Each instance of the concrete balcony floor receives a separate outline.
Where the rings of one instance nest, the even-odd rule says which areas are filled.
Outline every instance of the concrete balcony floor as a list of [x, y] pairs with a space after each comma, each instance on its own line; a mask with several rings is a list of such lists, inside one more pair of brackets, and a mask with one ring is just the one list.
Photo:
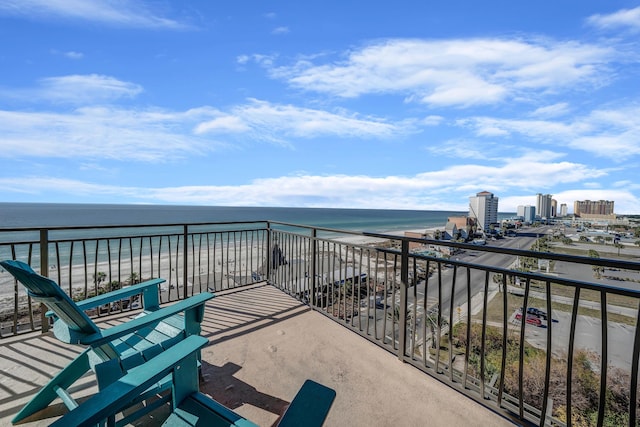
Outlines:
[[[261, 426], [271, 426], [289, 403], [306, 378], [310, 378], [334, 389], [338, 393], [324, 426], [513, 426], [511, 422], [399, 360], [394, 356], [269, 285], [262, 284], [236, 290], [221, 292], [207, 305], [202, 334], [210, 340], [210, 345], [203, 350], [203, 382], [200, 390]], [[10, 419], [49, 378], [65, 365], [79, 352], [80, 348], [60, 343], [50, 334], [33, 333], [0, 340], [0, 426], [10, 425]], [[45, 426], [65, 411], [60, 403], [31, 417], [24, 426]], [[91, 393], [97, 390], [89, 374], [79, 387], [81, 393]], [[163, 415], [161, 411], [139, 424], [158, 425]], [[101, 325], [114, 324], [123, 320], [123, 316], [112, 316]]]

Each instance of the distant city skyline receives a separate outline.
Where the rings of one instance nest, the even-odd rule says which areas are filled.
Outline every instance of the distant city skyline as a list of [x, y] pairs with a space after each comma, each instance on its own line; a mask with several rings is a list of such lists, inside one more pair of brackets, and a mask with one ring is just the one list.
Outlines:
[[469, 198], [484, 190], [499, 196], [501, 212], [515, 212], [518, 205], [535, 205], [536, 194], [550, 194], [570, 211], [575, 200], [615, 200], [617, 214], [640, 214], [640, 106], [636, 95], [640, 89], [640, 5], [632, 0], [507, 2], [494, 0], [450, 2], [370, 1], [241, 2], [114, 0], [79, 2], [32, 0], [0, 1], [0, 33], [7, 42], [0, 47], [0, 159], [0, 202], [99, 203], [403, 209], [466, 212]]

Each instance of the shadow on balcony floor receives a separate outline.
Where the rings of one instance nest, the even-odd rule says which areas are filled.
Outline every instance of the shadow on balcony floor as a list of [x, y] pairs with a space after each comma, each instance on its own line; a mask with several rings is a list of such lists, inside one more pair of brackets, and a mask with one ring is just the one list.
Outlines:
[[[207, 306], [202, 334], [210, 339], [210, 345], [203, 350], [202, 391], [262, 426], [269, 427], [274, 423], [306, 379], [310, 378], [336, 390], [337, 396], [326, 422], [325, 426], [467, 426], [471, 425], [508, 426], [512, 423], [408, 365], [398, 361], [396, 357], [274, 288], [265, 284], [219, 293]], [[0, 426], [8, 425], [12, 416], [45, 381], [76, 355], [79, 349], [59, 343], [50, 335], [33, 333], [0, 341]], [[30, 422], [22, 425], [35, 426], [49, 425], [59, 408], [54, 407], [35, 416]], [[89, 376], [81, 388], [84, 393], [91, 393], [95, 387]], [[163, 416], [159, 413], [156, 419], [146, 419], [146, 425], [156, 425]], [[116, 315], [104, 323], [120, 322]]]

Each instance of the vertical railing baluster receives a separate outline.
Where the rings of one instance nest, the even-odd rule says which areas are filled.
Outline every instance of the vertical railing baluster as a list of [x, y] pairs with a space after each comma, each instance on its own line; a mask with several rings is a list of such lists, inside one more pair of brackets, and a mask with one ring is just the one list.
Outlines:
[[[98, 289], [99, 285], [98, 281], [99, 277], [98, 265], [99, 243], [99, 239], [96, 239], [95, 242], [94, 263], [94, 270], [93, 281], [94, 295], [98, 295]], [[98, 315], [99, 313], [99, 308], [98, 310]]]
[[[203, 233], [198, 233], [198, 247], [197, 268], [197, 272], [198, 284], [199, 292], [202, 292], [202, 245]], [[195, 294], [195, 287], [196, 281], [194, 276], [192, 294]], [[194, 275], [196, 271], [196, 267], [194, 265]], [[195, 255], [193, 258], [195, 259]]]
[[[57, 282], [60, 287], [62, 287], [62, 280], [61, 276], [62, 268], [60, 260], [60, 257], [59, 242], [56, 241], [54, 245], [55, 251], [56, 263], [55, 268], [57, 275]], [[69, 288], [69, 295], [71, 295], [71, 288]], [[69, 281], [69, 287], [71, 287], [71, 283]]]
[[404, 361], [406, 352], [407, 324], [407, 312], [408, 308], [407, 303], [407, 297], [409, 278], [409, 240], [403, 239], [401, 243], [401, 254], [400, 277], [400, 296], [398, 325], [400, 336], [399, 335], [398, 356], [399, 360]]
[[[148, 243], [149, 241], [149, 278], [151, 279], [155, 279], [156, 277], [153, 273], [153, 237], [149, 236]], [[142, 242], [144, 241], [141, 237], [140, 242], [140, 250], [142, 250]], [[160, 277], [160, 272], [158, 269], [158, 277]]]
[[[399, 344], [398, 335], [400, 327], [399, 323], [400, 312], [401, 310], [397, 301], [396, 293], [397, 293], [399, 286], [397, 281], [398, 273], [398, 261], [402, 259], [401, 255], [399, 259], [397, 252], [396, 254], [395, 252], [393, 260], [392, 290], [391, 303], [392, 310], [391, 321], [392, 347], [395, 350], [397, 350], [396, 345]], [[398, 334], [396, 331], [398, 328]], [[396, 313], [398, 314], [396, 318]]]
[[226, 273], [227, 281], [226, 279], [227, 285], [226, 289], [230, 289], [229, 282], [229, 278], [231, 275], [231, 270], [229, 267], [229, 259], [230, 255], [229, 253], [229, 249], [231, 246], [231, 233], [228, 232], [226, 233], [227, 237], [227, 244], [223, 247], [223, 251], [226, 255], [226, 262], [225, 267], [227, 274]]
[[[508, 311], [507, 288], [507, 277], [506, 273], [502, 273], [502, 280], [503, 314], [502, 312], [503, 322], [502, 347], [501, 364], [497, 399], [498, 407], [502, 407], [502, 401], [504, 386], [506, 367], [506, 363], [508, 347], [507, 335], [508, 331]], [[498, 286], [500, 286], [499, 282]]]
[[317, 229], [313, 228], [311, 232], [311, 237], [310, 241], [311, 245], [311, 277], [309, 283], [309, 298], [310, 304], [313, 310], [317, 309], [316, 305], [317, 273], [318, 275], [317, 264], [318, 248], [317, 233]]
[[481, 339], [480, 362], [480, 371], [481, 393], [481, 398], [486, 399], [485, 363], [486, 353], [485, 355], [486, 345], [486, 337], [487, 315], [488, 294], [489, 276], [489, 272], [488, 269], [485, 273], [484, 287], [483, 304], [483, 311], [482, 328]]
[[382, 333], [382, 344], [386, 344], [387, 327], [388, 307], [388, 269], [387, 252], [383, 252], [384, 260], [384, 266], [383, 297], [383, 302], [384, 302], [383, 306]]
[[[69, 244], [70, 245], [69, 252], [69, 264], [68, 268], [69, 280], [69, 294], [70, 298], [74, 299], [73, 290], [73, 263], [74, 241], [70, 241]], [[61, 264], [60, 266], [59, 264], [60, 268], [61, 270]]]
[[167, 257], [169, 265], [168, 275], [167, 292], [167, 300], [171, 302], [171, 291], [173, 284], [173, 273], [174, 269], [173, 265], [172, 242], [172, 235], [167, 235]]
[[[49, 252], [48, 229], [40, 229], [40, 274], [46, 277], [50, 276], [49, 275]], [[49, 331], [49, 326], [48, 319], [45, 314], [47, 310], [45, 304], [40, 304], [41, 318], [41, 330], [43, 333]], [[15, 252], [13, 255], [15, 260]]]
[[[250, 232], [249, 251], [248, 250], [249, 257], [248, 261], [249, 267], [249, 272], [251, 276], [251, 282], [249, 283], [254, 283], [256, 280], [258, 272], [257, 264], [258, 264], [257, 260], [259, 259], [259, 236], [258, 231], [253, 230]], [[254, 256], [254, 244], [257, 252]], [[256, 275], [254, 275], [254, 270], [255, 272]], [[255, 241], [258, 240], [258, 242]]]
[[[164, 239], [164, 236], [160, 236], [158, 240], [158, 263], [157, 265], [158, 277], [162, 277], [161, 263], [162, 255], [162, 243]], [[160, 302], [163, 303], [162, 299], [162, 295], [161, 288], [159, 288], [160, 298]], [[170, 280], [170, 268], [168, 274]], [[153, 263], [153, 258], [151, 258], [151, 262]], [[141, 240], [141, 248], [142, 246], [142, 238]], [[150, 246], [154, 246], [151, 243]], [[153, 254], [152, 250], [150, 253]]]
[[210, 237], [211, 233], [206, 233], [206, 251], [207, 255], [206, 268], [206, 285], [207, 289], [205, 290], [209, 290], [210, 284], [210, 280], [211, 260], [211, 256]]
[[437, 291], [438, 295], [437, 300], [437, 312], [435, 330], [436, 331], [435, 338], [435, 372], [440, 373], [439, 365], [440, 363], [440, 341], [441, 337], [442, 315], [442, 265], [441, 261], [437, 261], [438, 275], [438, 281], [437, 283], [438, 287]]
[[341, 266], [344, 266], [343, 274], [344, 275], [340, 274], [340, 290], [341, 288], [340, 297], [340, 304], [343, 308], [344, 322], [346, 325], [348, 316], [347, 313], [347, 292], [348, 270], [348, 265], [347, 261], [349, 252], [349, 245], [340, 245], [340, 252], [342, 255], [342, 248], [345, 247], [345, 258], [343, 262], [341, 259]]
[[[13, 322], [13, 326], [12, 328], [14, 336], [18, 333], [18, 324], [19, 302], [18, 296], [19, 294], [19, 288], [18, 281], [14, 278], [13, 282], [14, 286], [14, 305]], [[16, 259], [16, 254], [15, 245], [11, 244], [11, 259], [14, 260]], [[41, 308], [45, 307], [41, 304]]]
[[525, 350], [525, 334], [526, 322], [525, 322], [528, 304], [530, 289], [530, 278], [527, 278], [525, 282], [525, 290], [522, 309], [522, 315], [520, 321], [520, 333], [519, 348], [520, 352], [519, 357], [518, 390], [519, 404], [519, 413], [520, 419], [524, 419], [524, 372]]
[[[570, 329], [568, 352], [567, 365], [567, 381], [566, 379], [567, 387], [566, 405], [567, 415], [567, 427], [572, 427], [572, 400], [573, 370], [575, 335], [580, 298], [580, 287], [576, 287], [574, 293], [574, 297], [571, 316]], [[547, 317], [547, 321], [551, 320], [551, 313], [548, 313]], [[639, 340], [636, 334], [636, 342]], [[637, 356], [635, 361], [637, 366]], [[640, 317], [640, 309], [638, 314]]]
[[[130, 269], [132, 276], [135, 270], [135, 265], [133, 261], [133, 238], [129, 237], [129, 268]], [[142, 282], [144, 278], [142, 275], [142, 236], [140, 239], [140, 254], [138, 257], [139, 262], [138, 263], [139, 266], [138, 271], [138, 280]], [[150, 262], [153, 263], [153, 258], [150, 258]]]
[[[183, 225], [183, 248], [182, 246], [183, 253], [183, 262], [182, 266], [183, 270], [183, 277], [182, 275], [183, 283], [183, 298], [187, 299], [188, 293], [188, 264], [189, 260], [188, 253], [188, 225]], [[179, 294], [177, 299], [181, 299]]]
[[[356, 308], [358, 311], [358, 328], [362, 333], [362, 313], [360, 310], [360, 306], [362, 299], [362, 287], [366, 285], [367, 293], [367, 303], [369, 300], [369, 280], [371, 276], [371, 271], [367, 268], [366, 273], [362, 272], [364, 268], [364, 253], [365, 249], [360, 248], [360, 259], [358, 263], [358, 300]], [[363, 274], [365, 274], [365, 282], [362, 284]], [[367, 258], [369, 258], [369, 252], [367, 249]], [[369, 318], [368, 314], [366, 318]]]
[[[598, 417], [597, 426], [602, 427], [604, 422], [604, 418], [606, 406], [607, 377], [608, 357], [608, 345], [607, 302], [607, 294], [605, 290], [600, 290], [601, 300], [601, 343], [602, 349], [600, 375], [600, 391], [598, 409]], [[630, 402], [630, 404], [638, 404], [635, 402]]]
[[635, 427], [637, 418], [637, 390], [639, 369], [640, 349], [640, 335], [639, 331], [640, 325], [640, 303], [639, 301], [636, 315], [635, 334], [632, 355], [631, 376], [630, 380], [629, 421], [629, 427]]
[[[109, 270], [108, 275], [109, 284], [108, 282], [108, 287], [109, 291], [112, 291], [113, 289], [112, 285], [113, 281], [112, 272], [112, 259], [111, 248], [110, 244], [111, 240], [112, 239], [108, 238], [106, 240], [107, 247], [108, 267]], [[108, 311], [110, 312], [110, 307]]]
[[[544, 388], [542, 406], [540, 418], [540, 427], [545, 425], [547, 417], [548, 408], [548, 401], [550, 382], [552, 351], [552, 322], [547, 322], [546, 358]], [[552, 317], [551, 304], [552, 300], [551, 291], [551, 285], [549, 280], [545, 281], [546, 287], [546, 299], [548, 319]], [[524, 312], [522, 317], [526, 317], [526, 312]]]
[[[176, 235], [175, 250], [175, 258], [174, 262], [175, 266], [175, 286], [176, 300], [180, 300], [180, 264], [181, 266], [180, 259], [180, 244], [182, 240], [183, 235]], [[168, 293], [171, 294], [171, 292]], [[183, 262], [184, 264], [184, 259]]]
[[[33, 315], [33, 310], [31, 297], [27, 294], [27, 299], [29, 318], [30, 330], [35, 330], [34, 320]], [[28, 259], [27, 264], [32, 266], [33, 244], [28, 244]], [[0, 338], [2, 335], [2, 329], [0, 326]], [[12, 259], [15, 259], [15, 256], [12, 256]], [[17, 294], [16, 297], [17, 300]]]
[[[117, 260], [118, 258], [117, 265], [117, 270], [118, 272], [117, 279], [120, 284], [122, 284], [122, 274], [121, 276], [122, 264], [121, 262], [122, 258], [122, 238], [121, 238], [119, 239], [118, 240], [118, 255]], [[133, 279], [133, 277], [130, 278]], [[134, 283], [129, 283], [132, 284]]]
[[449, 379], [452, 383], [454, 381], [453, 368], [453, 330], [454, 324], [453, 315], [455, 304], [455, 293], [457, 278], [457, 269], [458, 265], [454, 264], [453, 269], [451, 285], [450, 303], [449, 310], [449, 330], [448, 334], [449, 338], [448, 343], [448, 356]]
[[87, 254], [86, 241], [84, 238], [82, 241], [82, 246], [84, 270], [84, 292], [83, 299], [87, 299], [88, 297], [88, 265]]
[[427, 325], [430, 321], [430, 317], [428, 299], [428, 295], [430, 274], [429, 274], [431, 266], [430, 260], [427, 260], [426, 265], [425, 285], [423, 301], [422, 310], [423, 308], [423, 317], [422, 321], [423, 329], [423, 366], [428, 367], [427, 352], [430, 350], [427, 346]]
[[463, 375], [463, 388], [467, 390], [467, 378], [468, 374], [470, 353], [471, 343], [471, 326], [472, 306], [471, 283], [471, 272], [470, 267], [466, 266], [466, 270], [467, 284], [466, 282], [467, 290], [467, 303], [466, 336], [465, 361], [465, 365]]
[[267, 281], [271, 284], [271, 278], [272, 270], [271, 266], [272, 262], [271, 258], [272, 254], [271, 255], [272, 249], [272, 233], [271, 226], [270, 222], [267, 222], [266, 239], [267, 243], [266, 244], [266, 267]]

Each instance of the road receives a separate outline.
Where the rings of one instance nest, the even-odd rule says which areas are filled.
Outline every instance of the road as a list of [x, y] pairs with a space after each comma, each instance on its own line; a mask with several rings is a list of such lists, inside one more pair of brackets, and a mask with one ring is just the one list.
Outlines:
[[[417, 320], [422, 320], [422, 308], [424, 304], [425, 288], [427, 288], [427, 305], [432, 311], [438, 300], [438, 272], [429, 277], [428, 284], [423, 280], [409, 290], [408, 300], [409, 312], [413, 310], [413, 305], [417, 303]], [[502, 268], [506, 268], [513, 264], [515, 256], [489, 252], [483, 252], [479, 247], [479, 250], [469, 250], [454, 256], [455, 260], [464, 263]], [[528, 229], [522, 232], [518, 236], [488, 241], [489, 246], [513, 249], [527, 249], [536, 241], [538, 237], [546, 233], [552, 227], [539, 227], [534, 229]], [[441, 275], [441, 297], [442, 317], [448, 318], [451, 305], [451, 294], [454, 268], [442, 266]], [[455, 308], [462, 306], [467, 302], [467, 269], [463, 267], [458, 267], [456, 272], [455, 289], [453, 303]], [[481, 302], [482, 298], [473, 298], [484, 291], [486, 272], [471, 268], [470, 271], [471, 297], [473, 301]], [[384, 319], [383, 309], [378, 309], [375, 316], [378, 323], [378, 330], [382, 330]], [[393, 294], [388, 297], [386, 303], [389, 307], [399, 305], [400, 294], [396, 292], [394, 305]], [[387, 321], [387, 336], [391, 335], [390, 327], [392, 323]], [[489, 287], [495, 288], [490, 276]]]
[[[479, 251], [468, 251], [454, 256], [456, 261], [479, 265], [502, 268], [508, 268], [516, 261], [515, 256], [489, 252]], [[502, 239], [489, 241], [489, 246], [513, 249], [527, 249], [536, 241], [538, 237], [546, 233], [551, 227], [544, 227], [526, 230], [515, 237], [509, 237]], [[467, 269], [458, 267], [456, 274], [454, 301], [454, 308], [467, 302]], [[453, 268], [445, 268], [442, 273], [442, 295], [441, 299], [443, 314], [448, 315], [450, 305], [453, 274]], [[486, 272], [471, 268], [471, 298], [484, 291]], [[429, 279], [428, 301], [437, 301], [437, 273]], [[417, 288], [417, 292], [419, 299], [423, 298], [425, 285], [422, 281]], [[490, 277], [490, 287], [492, 282]]]

